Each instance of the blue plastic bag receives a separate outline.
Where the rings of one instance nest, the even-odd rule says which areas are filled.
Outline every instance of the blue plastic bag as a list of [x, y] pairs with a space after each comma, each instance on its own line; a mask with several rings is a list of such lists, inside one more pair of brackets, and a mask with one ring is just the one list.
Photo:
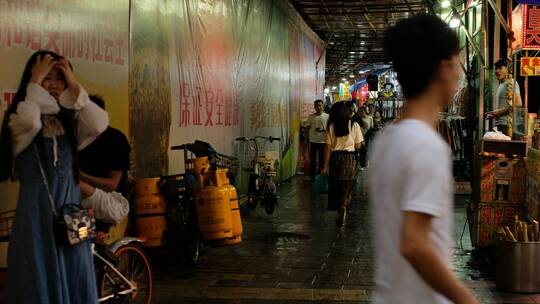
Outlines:
[[328, 175], [324, 174], [316, 175], [313, 186], [313, 191], [316, 193], [327, 193], [328, 191]]

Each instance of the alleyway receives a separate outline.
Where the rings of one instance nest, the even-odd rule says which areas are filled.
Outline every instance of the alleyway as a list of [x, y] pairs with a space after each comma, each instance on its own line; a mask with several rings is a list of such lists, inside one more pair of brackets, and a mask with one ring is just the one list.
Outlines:
[[[358, 185], [352, 210], [346, 228], [342, 230], [335, 227], [335, 214], [326, 211], [326, 195], [313, 195], [310, 190], [310, 184], [305, 177], [298, 177], [282, 184], [280, 191], [281, 198], [279, 208], [274, 216], [267, 216], [261, 209], [243, 216], [244, 240], [240, 245], [218, 248], [206, 248], [196, 268], [190, 271], [180, 267], [172, 269], [156, 265], [155, 282], [155, 303], [284, 303], [368, 303], [373, 286], [373, 253], [368, 205], [362, 182]], [[489, 267], [472, 266], [470, 254], [461, 249], [460, 238], [465, 220], [464, 205], [465, 198], [457, 197], [455, 213], [455, 253], [454, 270], [474, 291], [481, 298], [483, 303], [540, 303], [540, 295], [517, 295], [501, 293], [495, 289], [492, 270], [488, 271]], [[467, 229], [462, 240], [463, 247], [466, 251], [471, 248]]]

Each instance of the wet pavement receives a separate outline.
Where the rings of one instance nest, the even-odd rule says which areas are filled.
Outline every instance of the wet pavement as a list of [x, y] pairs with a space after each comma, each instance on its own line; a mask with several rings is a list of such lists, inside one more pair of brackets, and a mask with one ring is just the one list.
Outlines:
[[[315, 195], [310, 190], [310, 184], [306, 177], [300, 176], [282, 184], [280, 188], [280, 205], [273, 216], [265, 215], [262, 208], [243, 214], [244, 238], [242, 243], [226, 247], [206, 246], [196, 267], [186, 267], [181, 263], [173, 264], [154, 260], [154, 303], [259, 303], [263, 304], [278, 303], [288, 304], [313, 303], [368, 303], [373, 287], [373, 251], [368, 204], [362, 180], [358, 183], [352, 208], [345, 229], [335, 228], [335, 213], [326, 210], [327, 195]], [[484, 303], [540, 303], [540, 295], [524, 295], [503, 293], [495, 290], [493, 265], [472, 258], [468, 227], [461, 238], [465, 221], [464, 204], [466, 197], [457, 197], [455, 212], [455, 245], [453, 267], [457, 275], [467, 283]]]

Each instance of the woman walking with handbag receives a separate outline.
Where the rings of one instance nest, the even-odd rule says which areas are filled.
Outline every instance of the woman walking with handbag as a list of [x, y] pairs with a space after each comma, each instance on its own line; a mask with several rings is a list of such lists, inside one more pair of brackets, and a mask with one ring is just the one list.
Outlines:
[[355, 184], [358, 173], [355, 151], [360, 149], [364, 140], [360, 126], [351, 120], [351, 114], [348, 108], [344, 102], [337, 102], [331, 107], [328, 125], [328, 131], [326, 139], [325, 158], [325, 164], [323, 168], [323, 173], [329, 173], [330, 176], [328, 198], [328, 209], [338, 211], [338, 215], [336, 223], [337, 227], [342, 227], [345, 223], [347, 209], [349, 208], [352, 198], [353, 188]]
[[91, 143], [108, 126], [108, 116], [103, 110], [90, 101], [86, 92], [76, 79], [67, 60], [53, 52], [40, 51], [33, 54], [27, 63], [16, 95], [4, 118], [0, 139], [0, 182], [16, 176], [20, 181], [20, 192], [8, 250], [8, 267], [5, 303], [97, 303], [97, 292], [92, 253], [88, 239], [73, 246], [60, 240], [66, 237], [66, 226], [58, 225], [55, 216], [63, 206], [70, 204], [80, 205], [81, 197], [78, 181], [77, 151]]

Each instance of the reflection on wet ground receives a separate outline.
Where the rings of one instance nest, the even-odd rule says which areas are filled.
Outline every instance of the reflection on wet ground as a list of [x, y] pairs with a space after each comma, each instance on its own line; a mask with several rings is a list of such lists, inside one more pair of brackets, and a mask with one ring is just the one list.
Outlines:
[[[206, 247], [196, 267], [192, 268], [171, 265], [162, 261], [153, 261], [155, 265], [155, 303], [263, 303], [369, 303], [369, 297], [373, 287], [373, 252], [368, 204], [362, 180], [358, 184], [351, 212], [345, 229], [335, 228], [335, 213], [326, 210], [326, 195], [315, 195], [310, 190], [310, 183], [305, 177], [300, 176], [282, 184], [280, 188], [280, 205], [273, 216], [265, 215], [262, 209], [243, 214], [244, 240], [241, 244], [227, 247]], [[461, 239], [465, 221], [464, 202], [466, 198], [457, 197], [455, 212], [455, 245], [453, 267], [457, 275], [467, 283], [481, 299], [481, 303], [540, 303], [540, 295], [518, 295], [498, 292], [495, 288], [493, 266], [481, 259], [473, 262], [468, 227]]]

